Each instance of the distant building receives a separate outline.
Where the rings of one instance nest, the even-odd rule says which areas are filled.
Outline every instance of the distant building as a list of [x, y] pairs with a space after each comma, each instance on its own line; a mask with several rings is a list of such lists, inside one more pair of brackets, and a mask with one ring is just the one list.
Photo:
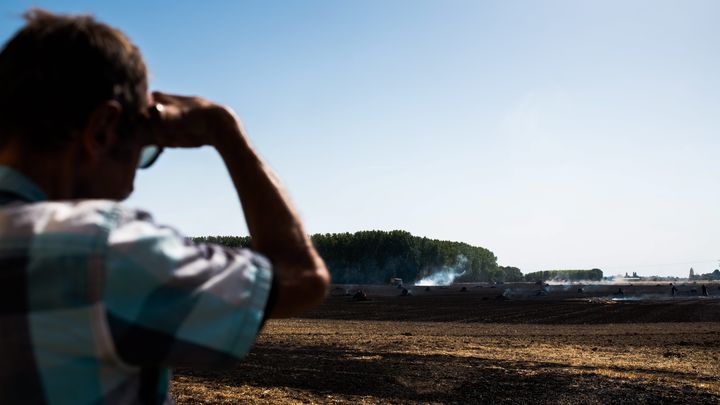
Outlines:
[[692, 267], [691, 266], [689, 273], [689, 279], [694, 279], [695, 277], [694, 271]]

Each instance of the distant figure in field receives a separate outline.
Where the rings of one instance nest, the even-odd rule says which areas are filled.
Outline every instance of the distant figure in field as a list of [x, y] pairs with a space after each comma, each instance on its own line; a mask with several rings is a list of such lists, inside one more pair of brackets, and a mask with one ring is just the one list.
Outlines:
[[707, 287], [704, 284], [701, 286], [702, 296], [708, 296], [708, 291]]
[[624, 292], [622, 288], [620, 287], [619, 286], [617, 293], [616, 291], [615, 295], [624, 296]]
[[675, 287], [677, 286], [672, 285], [671, 292], [671, 294], [673, 297], [677, 295], [678, 289]]
[[362, 289], [358, 289], [356, 293], [352, 297], [354, 301], [367, 301], [368, 299], [367, 295], [366, 294]]

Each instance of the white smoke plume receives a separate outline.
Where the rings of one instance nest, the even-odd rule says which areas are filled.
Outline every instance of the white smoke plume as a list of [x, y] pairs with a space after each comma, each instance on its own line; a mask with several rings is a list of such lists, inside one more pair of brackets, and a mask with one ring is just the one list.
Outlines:
[[465, 274], [465, 270], [468, 260], [464, 255], [459, 255], [456, 260], [455, 264], [452, 266], [444, 266], [439, 270], [415, 282], [415, 286], [444, 286], [451, 285], [457, 277], [459, 277]]
[[543, 283], [553, 286], [566, 286], [571, 287], [581, 285], [625, 285], [630, 284], [634, 282], [638, 282], [638, 279], [633, 279], [631, 278], [627, 279], [623, 277], [616, 277], [612, 279], [594, 280], [565, 280], [558, 278], [547, 280]]

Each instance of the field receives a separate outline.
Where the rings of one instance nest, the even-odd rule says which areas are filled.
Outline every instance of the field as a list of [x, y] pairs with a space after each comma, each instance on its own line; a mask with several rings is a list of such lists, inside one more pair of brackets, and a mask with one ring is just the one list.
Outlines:
[[544, 286], [524, 285], [468, 285], [426, 289], [414, 287], [412, 296], [400, 296], [399, 290], [385, 286], [362, 286], [371, 300], [358, 302], [343, 294], [357, 289], [353, 286], [338, 287], [322, 306], [302, 319], [269, 321], [248, 358], [230, 370], [177, 369], [173, 382], [173, 395], [178, 403], [397, 403], [549, 403], [556, 404], [669, 403], [720, 404], [720, 285], [708, 284], [709, 297], [698, 296], [700, 285], [680, 285], [678, 294], [672, 298], [668, 284], [585, 286], [580, 293], [577, 286]]

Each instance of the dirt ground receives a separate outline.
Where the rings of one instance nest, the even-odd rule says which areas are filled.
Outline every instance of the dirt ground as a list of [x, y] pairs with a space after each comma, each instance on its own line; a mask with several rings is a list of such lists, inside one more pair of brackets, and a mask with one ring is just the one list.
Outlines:
[[[398, 404], [421, 403], [594, 404], [637, 403], [720, 404], [720, 287], [711, 284], [709, 297], [698, 297], [693, 285], [679, 286], [677, 297], [671, 297], [668, 285], [653, 285], [583, 287], [580, 293], [577, 286], [477, 285], [412, 289], [413, 296], [400, 296], [398, 290], [383, 286], [363, 286], [371, 300], [358, 302], [338, 292], [305, 318], [269, 322], [248, 357], [231, 370], [176, 369], [172, 391], [178, 404], [217, 403], [283, 403]], [[616, 295], [618, 288], [623, 288], [623, 295]]]

